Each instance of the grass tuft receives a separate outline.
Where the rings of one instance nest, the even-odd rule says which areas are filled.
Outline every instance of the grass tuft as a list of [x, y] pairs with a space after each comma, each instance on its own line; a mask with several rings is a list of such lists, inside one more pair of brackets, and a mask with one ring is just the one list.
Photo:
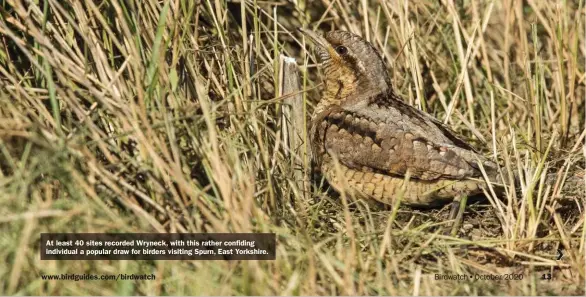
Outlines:
[[[585, 94], [584, 1], [365, 1], [262, 1], [258, 0], [146, 1], [25, 1], [0, 1], [0, 244], [0, 294], [37, 295], [339, 295], [343, 294], [378, 295], [585, 295], [585, 192], [572, 181], [584, 179]], [[485, 200], [475, 202], [471, 197], [456, 237], [443, 235], [449, 209], [380, 208], [334, 194], [323, 181], [305, 178], [311, 170], [306, 144], [307, 120], [319, 98], [321, 75], [304, 40], [295, 30], [298, 26], [324, 31], [342, 29], [363, 35], [380, 51], [388, 65], [394, 88], [407, 102], [434, 115], [470, 139], [474, 146], [500, 163], [508, 176], [506, 193], [499, 197], [490, 189]], [[275, 232], [279, 240], [276, 261], [43, 261], [37, 256], [41, 232]], [[156, 281], [133, 282], [89, 281], [72, 282], [42, 281], [40, 274], [80, 274], [155, 273]], [[280, 77], [281, 55], [297, 58], [303, 94], [285, 94]], [[524, 278], [514, 281], [436, 281], [435, 274], [475, 274], [520, 274]], [[302, 133], [294, 147], [290, 130]], [[290, 110], [300, 115], [293, 123], [286, 118]], [[567, 254], [561, 261], [555, 261], [558, 248]], [[511, 172], [521, 177], [515, 185]]]

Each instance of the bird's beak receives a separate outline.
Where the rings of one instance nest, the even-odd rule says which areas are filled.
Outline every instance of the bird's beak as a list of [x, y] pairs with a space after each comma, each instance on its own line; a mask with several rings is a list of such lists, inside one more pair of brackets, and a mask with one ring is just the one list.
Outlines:
[[327, 49], [328, 42], [327, 41], [324, 37], [310, 30], [301, 28], [298, 28], [299, 33], [300, 32], [311, 40], [315, 45], [324, 48], [322, 49]]

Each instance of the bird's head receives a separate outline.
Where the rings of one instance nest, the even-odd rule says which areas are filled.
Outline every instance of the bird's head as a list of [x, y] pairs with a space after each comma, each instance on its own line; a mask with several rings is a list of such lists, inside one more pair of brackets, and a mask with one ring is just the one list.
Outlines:
[[298, 30], [311, 40], [315, 46], [315, 50], [322, 67], [325, 81], [325, 89], [324, 98], [336, 101], [342, 101], [354, 95], [365, 95], [387, 91], [391, 90], [391, 83], [386, 69], [385, 64], [380, 55], [372, 45], [361, 37], [352, 33], [344, 31], [332, 31], [321, 35], [314, 32], [301, 28]]

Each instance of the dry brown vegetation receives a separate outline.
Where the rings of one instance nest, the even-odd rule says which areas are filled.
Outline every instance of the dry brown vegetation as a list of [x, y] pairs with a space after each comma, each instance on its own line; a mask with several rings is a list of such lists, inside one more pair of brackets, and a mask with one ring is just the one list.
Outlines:
[[[562, 185], [584, 169], [585, 68], [584, 1], [490, 0], [369, 1], [329, 0], [268, 1], [178, 0], [40, 1], [0, 0], [0, 261], [0, 294], [63, 295], [174, 295], [357, 294], [362, 295], [585, 294], [585, 215], [583, 193]], [[279, 96], [279, 55], [297, 57], [302, 81], [302, 109], [307, 119], [319, 95], [320, 80], [310, 48], [294, 28], [301, 26], [323, 31], [341, 29], [358, 33], [370, 40], [387, 61], [395, 89], [408, 102], [447, 122], [504, 167], [521, 175], [521, 183], [503, 197], [470, 203], [457, 236], [441, 235], [448, 209], [374, 209], [340, 198], [317, 179], [299, 182], [297, 171], [309, 172], [309, 160], [295, 161], [308, 147], [289, 148], [284, 138], [282, 110], [292, 96]], [[275, 232], [279, 238], [276, 261], [223, 262], [217, 261], [41, 261], [37, 252], [41, 232]], [[156, 273], [156, 282], [42, 281], [39, 275], [54, 273]], [[434, 274], [520, 273], [522, 281], [435, 281]], [[556, 184], [545, 184], [546, 174], [557, 174]], [[555, 261], [557, 248], [565, 249], [564, 259]], [[539, 279], [545, 273], [553, 275], [550, 281]]]

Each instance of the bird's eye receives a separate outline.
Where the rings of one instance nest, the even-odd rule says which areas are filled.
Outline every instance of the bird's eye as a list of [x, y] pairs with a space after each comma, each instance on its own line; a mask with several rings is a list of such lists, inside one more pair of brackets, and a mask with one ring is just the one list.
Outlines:
[[346, 55], [348, 53], [348, 49], [344, 46], [337, 46], [335, 49], [336, 52], [340, 55]]

